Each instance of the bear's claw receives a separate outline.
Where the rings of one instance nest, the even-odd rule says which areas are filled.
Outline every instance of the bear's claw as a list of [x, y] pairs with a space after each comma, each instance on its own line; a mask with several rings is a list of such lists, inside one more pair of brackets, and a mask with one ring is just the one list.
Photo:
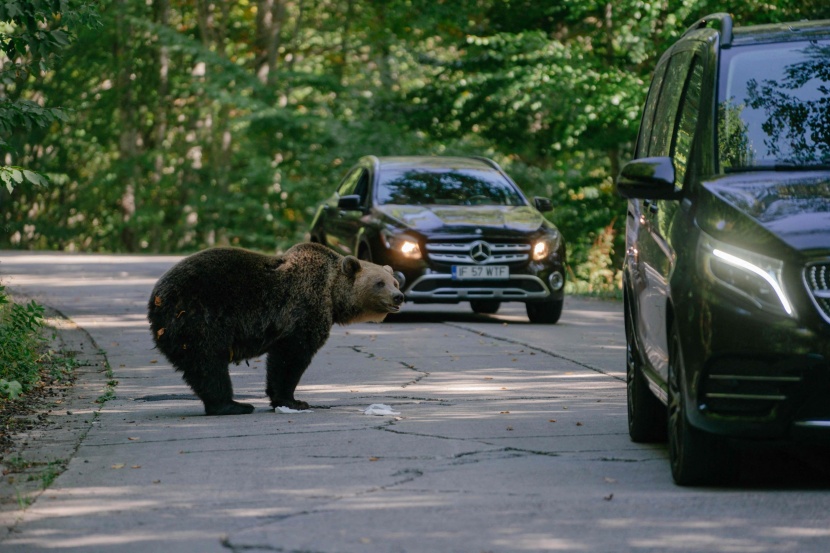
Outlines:
[[308, 402], [291, 399], [278, 399], [272, 401], [270, 405], [274, 408], [281, 407], [286, 407], [297, 410], [306, 410], [310, 408]]

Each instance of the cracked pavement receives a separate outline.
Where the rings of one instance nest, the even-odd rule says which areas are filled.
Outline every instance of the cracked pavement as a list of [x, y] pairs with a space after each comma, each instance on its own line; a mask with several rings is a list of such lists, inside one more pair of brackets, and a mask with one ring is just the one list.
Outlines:
[[[66, 469], [25, 511], [6, 513], [0, 547], [4, 552], [66, 551], [265, 552], [307, 553], [619, 551], [830, 551], [830, 485], [810, 477], [814, 459], [774, 458], [748, 486], [719, 489], [684, 489], [672, 485], [665, 446], [631, 444], [626, 427], [622, 309], [619, 303], [568, 298], [559, 325], [529, 325], [522, 304], [505, 304], [497, 316], [472, 315], [468, 306], [404, 306], [404, 313], [384, 323], [337, 327], [302, 379], [296, 396], [312, 404], [312, 413], [275, 414], [264, 395], [264, 359], [231, 367], [236, 397], [257, 407], [252, 416], [204, 417], [201, 404], [152, 345], [144, 311], [153, 283], [177, 258], [4, 252], [0, 254], [0, 280], [11, 289], [55, 308], [86, 332], [97, 355], [104, 355], [118, 382], [114, 397], [95, 414], [85, 410], [87, 425], [64, 460]], [[373, 402], [390, 405], [400, 416], [366, 416], [362, 411]], [[63, 432], [62, 412], [54, 412], [53, 432]], [[782, 470], [802, 475], [796, 479], [779, 477]]]

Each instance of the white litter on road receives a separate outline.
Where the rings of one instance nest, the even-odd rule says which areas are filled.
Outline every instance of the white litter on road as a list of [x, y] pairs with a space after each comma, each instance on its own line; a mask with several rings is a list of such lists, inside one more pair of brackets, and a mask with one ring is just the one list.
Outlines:
[[311, 413], [314, 411], [309, 409], [305, 410], [298, 410], [283, 406], [279, 406], [275, 408], [275, 413], [289, 414], [300, 413]]
[[396, 411], [392, 410], [391, 406], [383, 404], [372, 404], [364, 410], [364, 415], [399, 415], [400, 413]]

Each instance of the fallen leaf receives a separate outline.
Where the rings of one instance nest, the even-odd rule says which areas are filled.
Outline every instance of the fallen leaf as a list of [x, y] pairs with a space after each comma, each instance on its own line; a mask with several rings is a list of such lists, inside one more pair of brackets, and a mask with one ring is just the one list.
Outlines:
[[500, 414], [508, 414], [511, 412], [509, 411], [501, 411]]
[[165, 333], [165, 328], [160, 328], [157, 332], [157, 336], [160, 337]]
[[509, 431], [513, 431], [513, 427], [511, 426], [509, 426], [505, 428], [507, 429], [505, 430]]
[[155, 480], [151, 483], [156, 484], [160, 484], [161, 482], [161, 480]]
[[549, 422], [554, 423], [556, 422], [556, 419], [549, 419]]
[[613, 478], [607, 477], [605, 477], [604, 480], [605, 482], [610, 483], [617, 483], [617, 480]]
[[140, 469], [141, 467], [141, 465], [132, 465], [131, 468], [134, 469]]
[[493, 380], [493, 377], [484, 377], [484, 380]]
[[155, 364], [158, 363], [158, 360], [154, 359], [150, 361], [151, 364]]
[[124, 463], [120, 463], [118, 464], [114, 464], [110, 467], [113, 469], [121, 469], [125, 467], [125, 465]]
[[128, 437], [128, 440], [131, 441], [136, 441], [140, 439], [139, 437]]
[[370, 457], [369, 460], [370, 462], [374, 462], [379, 460], [379, 457]]
[[154, 304], [158, 307], [162, 305], [162, 301], [161, 297], [157, 295], [154, 300]]

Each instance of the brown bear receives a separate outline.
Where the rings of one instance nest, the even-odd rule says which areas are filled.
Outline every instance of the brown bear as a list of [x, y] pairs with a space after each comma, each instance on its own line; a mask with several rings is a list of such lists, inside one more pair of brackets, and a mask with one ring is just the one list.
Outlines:
[[238, 363], [267, 353], [267, 394], [273, 407], [284, 406], [296, 409], [308, 409], [308, 403], [294, 399], [295, 389], [313, 357], [327, 340], [334, 322], [343, 325], [367, 321], [381, 322], [389, 313], [398, 312], [404, 299], [391, 268], [341, 255], [319, 244], [303, 243], [292, 247], [282, 255], [269, 256], [238, 248], [213, 248], [189, 256], [168, 270], [155, 285], [148, 303], [148, 317], [155, 345], [167, 358], [202, 401], [207, 415], [247, 414], [254, 410], [253, 405], [235, 402], [228, 367], [231, 362]]

